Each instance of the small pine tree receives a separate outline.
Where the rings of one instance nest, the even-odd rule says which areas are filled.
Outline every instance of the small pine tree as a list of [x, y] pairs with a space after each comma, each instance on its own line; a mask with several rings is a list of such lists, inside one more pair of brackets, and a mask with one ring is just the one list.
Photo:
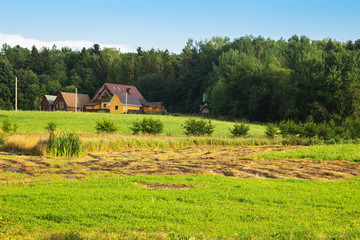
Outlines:
[[18, 127], [16, 123], [12, 123], [10, 119], [9, 118], [5, 118], [7, 119], [2, 120], [2, 126], [1, 128], [3, 132], [7, 133], [12, 132], [10, 131], [16, 132]]
[[141, 133], [148, 134], [154, 134], [154, 135], [162, 133], [164, 128], [164, 124], [160, 121], [160, 119], [147, 118], [143, 118], [142, 120], [134, 122], [131, 128], [130, 126], [131, 131], [132, 129], [133, 134], [137, 134]]
[[202, 119], [197, 120], [192, 118], [187, 120], [186, 120], [184, 124], [182, 126], [184, 129], [184, 133], [187, 135], [201, 136], [206, 135], [211, 135], [213, 132], [215, 127], [211, 122], [211, 120], [206, 121]]
[[104, 133], [102, 132], [108, 133], [112, 133], [116, 131], [118, 129], [115, 124], [112, 120], [103, 119], [105, 120], [99, 121], [101, 120], [96, 121], [95, 130], [96, 128], [97, 133]]
[[235, 124], [232, 129], [231, 127], [230, 129], [229, 129], [231, 133], [234, 137], [242, 137], [247, 136], [248, 132], [250, 129], [251, 128], [247, 125], [243, 123], [239, 123], [241, 124]]
[[278, 130], [275, 124], [271, 123], [270, 123], [266, 125], [266, 129], [265, 134], [268, 138], [274, 138], [278, 131]]

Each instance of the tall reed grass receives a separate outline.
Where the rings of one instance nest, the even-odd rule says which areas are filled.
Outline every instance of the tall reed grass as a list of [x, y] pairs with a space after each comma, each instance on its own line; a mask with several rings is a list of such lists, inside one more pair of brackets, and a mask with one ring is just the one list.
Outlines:
[[79, 136], [75, 133], [70, 133], [62, 132], [64, 133], [56, 134], [51, 134], [49, 140], [49, 147], [50, 153], [54, 156], [60, 157], [62, 156], [67, 157], [78, 156], [82, 155], [83, 152], [82, 143]]

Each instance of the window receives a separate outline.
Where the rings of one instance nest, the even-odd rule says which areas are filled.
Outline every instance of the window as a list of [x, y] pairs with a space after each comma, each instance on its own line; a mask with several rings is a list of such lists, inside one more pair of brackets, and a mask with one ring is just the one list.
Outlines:
[[57, 105], [58, 105], [58, 109], [63, 109], [64, 107], [64, 103], [62, 102], [58, 102]]
[[113, 87], [114, 90], [117, 90], [115, 89], [117, 88]]
[[104, 103], [103, 106], [103, 108], [106, 108], [106, 103]]
[[119, 89], [121, 88], [117, 87], [119, 91], [121, 90]]
[[115, 106], [115, 110], [118, 110], [118, 106]]

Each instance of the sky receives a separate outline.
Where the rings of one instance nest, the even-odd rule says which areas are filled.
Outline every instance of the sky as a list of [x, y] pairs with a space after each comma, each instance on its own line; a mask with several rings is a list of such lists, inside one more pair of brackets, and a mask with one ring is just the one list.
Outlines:
[[96, 43], [103, 47], [119, 48], [121, 52], [133, 52], [139, 47], [146, 50], [153, 48], [163, 50], [167, 49], [174, 53], [180, 53], [190, 38], [196, 41], [204, 41], [216, 36], [228, 37], [232, 40], [246, 35], [259, 36], [276, 40], [281, 38], [288, 39], [295, 34], [299, 36], [305, 35], [313, 40], [318, 40], [330, 38], [343, 42], [360, 39], [360, 0], [254, 0], [223, 0], [219, 1], [209, 0], [42, 0], [0, 0], [0, 45], [6, 43], [11, 46], [19, 45], [30, 49], [34, 45], [39, 49], [44, 46], [51, 48], [54, 44], [59, 48], [66, 46], [75, 49], [89, 48]]

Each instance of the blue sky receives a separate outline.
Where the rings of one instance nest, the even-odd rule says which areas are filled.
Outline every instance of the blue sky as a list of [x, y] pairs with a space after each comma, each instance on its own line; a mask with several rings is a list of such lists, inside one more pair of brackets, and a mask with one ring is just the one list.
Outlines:
[[18, 44], [25, 47], [42, 45], [47, 46], [55, 44], [59, 47], [66, 45], [74, 48], [89, 47], [94, 43], [98, 43], [103, 47], [111, 47], [120, 48], [121, 52], [134, 51], [140, 46], [144, 49], [167, 49], [171, 52], [180, 53], [189, 38], [196, 41], [207, 40], [214, 36], [226, 36], [232, 39], [247, 35], [260, 36], [277, 40], [281, 38], [288, 39], [294, 34], [303, 35], [315, 40], [329, 38], [344, 42], [348, 40], [355, 40], [360, 39], [360, 1], [350, 0], [335, 1], [329, 0], [300, 0], [296, 1], [274, 0], [233, 1], [229, 0], [216, 1], [208, 0], [153, 0], [149, 1], [141, 0], [56, 0], [0, 0], [0, 44], [6, 42], [12, 46]]

